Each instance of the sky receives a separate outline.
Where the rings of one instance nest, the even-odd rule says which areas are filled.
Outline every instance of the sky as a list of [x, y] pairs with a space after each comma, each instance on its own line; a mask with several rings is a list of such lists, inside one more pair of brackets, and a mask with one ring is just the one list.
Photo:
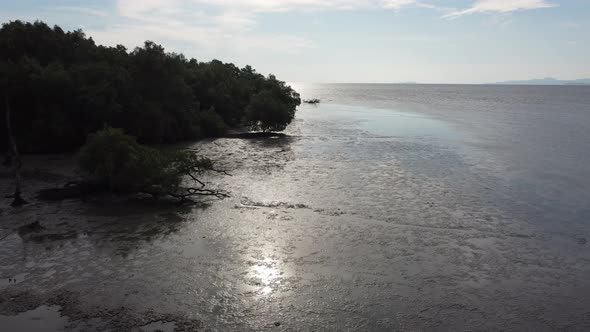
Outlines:
[[216, 59], [242, 66], [249, 64], [263, 74], [273, 73], [280, 79], [290, 82], [335, 82], [391, 83], [398, 82], [440, 83], [488, 83], [508, 80], [553, 77], [561, 79], [590, 78], [590, 0], [290, 0], [0, 0], [0, 21], [6, 22], [18, 19], [28, 21], [40, 20], [69, 30], [81, 28], [99, 44], [112, 45], [122, 44], [131, 49], [150, 39], [162, 45], [168, 50], [202, 61]]

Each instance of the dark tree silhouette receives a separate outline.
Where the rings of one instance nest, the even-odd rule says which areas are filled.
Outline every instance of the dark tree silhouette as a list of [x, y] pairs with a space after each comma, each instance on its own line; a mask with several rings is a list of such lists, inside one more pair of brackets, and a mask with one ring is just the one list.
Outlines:
[[[223, 134], [227, 128], [249, 124], [253, 130], [282, 130], [292, 119], [296, 108], [300, 103], [299, 95], [283, 82], [272, 76], [264, 77], [249, 66], [243, 68], [216, 60], [205, 62], [185, 58], [182, 54], [168, 53], [160, 45], [149, 41], [130, 52], [124, 46], [108, 47], [97, 45], [80, 30], [67, 32], [56, 26], [52, 28], [41, 22], [27, 23], [16, 21], [2, 25], [0, 32], [0, 66], [9, 68], [16, 76], [8, 83], [0, 86], [4, 96], [9, 89], [12, 127], [21, 152], [40, 152], [73, 151], [83, 145], [88, 135], [108, 125], [119, 128], [136, 137], [140, 143], [169, 143]], [[5, 135], [0, 135], [0, 148], [7, 149], [10, 142]]]
[[245, 118], [246, 124], [251, 130], [267, 132], [272, 131], [281, 131], [285, 129], [288, 124], [292, 121], [295, 115], [295, 108], [275, 97], [271, 90], [265, 90], [252, 97], [250, 103], [247, 108]]

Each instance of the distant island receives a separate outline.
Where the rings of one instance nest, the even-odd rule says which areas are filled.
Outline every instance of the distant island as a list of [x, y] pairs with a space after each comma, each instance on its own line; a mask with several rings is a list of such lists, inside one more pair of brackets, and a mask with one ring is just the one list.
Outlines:
[[565, 80], [561, 80], [553, 78], [548, 77], [548, 78], [539, 79], [521, 80], [515, 80], [495, 83], [493, 84], [506, 85], [590, 85], [590, 79]]

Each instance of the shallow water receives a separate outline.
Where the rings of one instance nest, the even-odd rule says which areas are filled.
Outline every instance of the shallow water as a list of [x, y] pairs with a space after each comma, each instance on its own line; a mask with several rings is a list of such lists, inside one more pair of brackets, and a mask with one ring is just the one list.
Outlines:
[[[550, 88], [431, 86], [324, 86], [299, 86], [304, 98], [323, 98], [319, 106], [303, 105], [288, 131], [290, 138], [258, 140], [220, 139], [192, 145], [230, 170], [231, 177], [212, 176], [209, 180], [232, 192], [232, 198], [193, 208], [102, 198], [87, 202], [68, 201], [58, 204], [36, 203], [21, 210], [1, 209], [2, 229], [0, 247], [0, 277], [17, 281], [0, 283], [0, 295], [15, 296], [11, 302], [0, 300], [0, 315], [13, 315], [47, 303], [60, 305], [71, 322], [99, 318], [115, 331], [156, 325], [168, 328], [197, 327], [214, 330], [340, 331], [367, 330], [590, 330], [590, 266], [588, 212], [589, 185], [588, 152], [590, 90]], [[20, 226], [38, 220], [44, 229], [29, 233]], [[59, 158], [44, 163], [45, 168], [68, 163]]]
[[[492, 176], [505, 181], [505, 185], [497, 185], [499, 193], [511, 196], [511, 200], [522, 200], [526, 206], [520, 206], [521, 218], [534, 218], [536, 223], [545, 222], [545, 227], [558, 227], [565, 223], [565, 228], [578, 227], [585, 229], [590, 216], [590, 166], [590, 87], [554, 86], [499, 86], [441, 85], [331, 84], [320, 85], [298, 84], [297, 88], [306, 96], [313, 95], [333, 103], [364, 106], [373, 109], [380, 108], [400, 112], [411, 112], [442, 121], [452, 128], [463, 144], [454, 144], [449, 147], [474, 168], [482, 169], [479, 174]], [[444, 140], [446, 135], [442, 135], [428, 126], [422, 126], [429, 132]], [[444, 163], [435, 167], [445, 167]]]
[[59, 313], [59, 307], [54, 307], [40, 306], [39, 308], [19, 314], [15, 316], [0, 316], [0, 326], [5, 331], [43, 331], [47, 332], [64, 331], [68, 321], [67, 317], [62, 317]]

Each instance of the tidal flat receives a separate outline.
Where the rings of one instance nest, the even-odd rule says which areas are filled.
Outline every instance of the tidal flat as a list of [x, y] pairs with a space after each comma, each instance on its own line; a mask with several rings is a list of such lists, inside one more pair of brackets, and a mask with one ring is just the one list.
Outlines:
[[[3, 202], [0, 214], [0, 326], [26, 326], [37, 321], [67, 331], [90, 331], [169, 330], [268, 331], [513, 330], [590, 330], [590, 256], [587, 240], [590, 236], [584, 206], [574, 198], [561, 205], [562, 196], [547, 190], [535, 192], [534, 188], [560, 187], [562, 177], [540, 177], [522, 165], [493, 133], [471, 126], [477, 114], [451, 115], [409, 107], [380, 102], [350, 104], [343, 98], [330, 101], [320, 88], [308, 97], [322, 97], [322, 105], [303, 105], [284, 137], [265, 139], [221, 139], [201, 141], [187, 146], [219, 162], [232, 176], [213, 174], [205, 180], [231, 192], [229, 200], [206, 199], [195, 205], [179, 205], [142, 197], [118, 197], [107, 195], [51, 203], [34, 200], [36, 190], [58, 186], [76, 177], [75, 155], [36, 156], [24, 158], [24, 191], [32, 203], [15, 210]], [[568, 188], [579, 196], [587, 189], [585, 179]], [[10, 188], [10, 175], [0, 174], [0, 188]], [[521, 112], [509, 119], [518, 129]]]

